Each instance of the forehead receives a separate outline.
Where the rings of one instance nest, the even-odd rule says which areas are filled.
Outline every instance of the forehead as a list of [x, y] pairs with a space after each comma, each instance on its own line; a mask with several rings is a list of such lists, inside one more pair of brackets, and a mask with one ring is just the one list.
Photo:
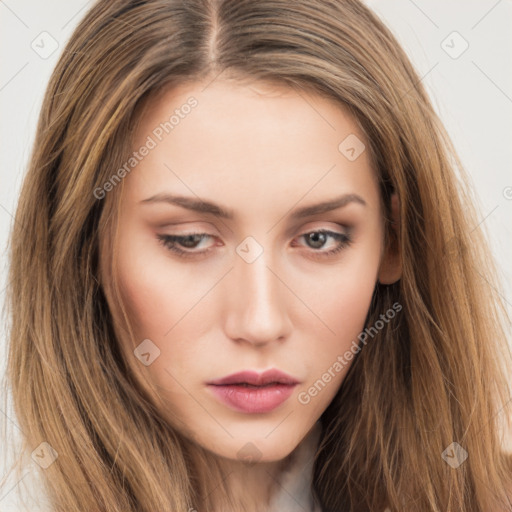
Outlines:
[[342, 105], [311, 92], [300, 91], [284, 86], [259, 82], [241, 83], [217, 79], [210, 83], [188, 83], [162, 92], [147, 103], [141, 117], [134, 139], [133, 151], [146, 147], [145, 156], [138, 161], [126, 182], [128, 198], [135, 202], [162, 192], [210, 197], [214, 194], [222, 202], [235, 208], [250, 204], [252, 210], [268, 208], [271, 203], [291, 204], [307, 196], [307, 202], [345, 193], [363, 192], [371, 203], [379, 198], [375, 174], [371, 166], [365, 138], [356, 121]]

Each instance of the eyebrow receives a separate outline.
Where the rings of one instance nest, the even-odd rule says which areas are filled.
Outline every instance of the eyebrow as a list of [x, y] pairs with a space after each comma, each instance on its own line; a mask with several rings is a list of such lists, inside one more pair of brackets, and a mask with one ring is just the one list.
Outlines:
[[[235, 216], [234, 211], [223, 207], [210, 201], [191, 197], [174, 195], [166, 193], [160, 193], [140, 201], [143, 204], [166, 203], [176, 205], [192, 211], [210, 214], [216, 217], [233, 220]], [[345, 206], [351, 203], [357, 203], [366, 206], [366, 202], [363, 198], [356, 194], [344, 194], [344, 195], [319, 203], [302, 207], [291, 213], [290, 217], [293, 219], [299, 219], [331, 211]]]

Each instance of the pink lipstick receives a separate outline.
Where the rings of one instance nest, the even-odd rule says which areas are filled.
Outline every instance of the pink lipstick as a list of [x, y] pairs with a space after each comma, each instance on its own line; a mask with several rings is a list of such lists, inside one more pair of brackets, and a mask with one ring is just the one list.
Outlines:
[[247, 413], [264, 413], [272, 411], [289, 398], [299, 381], [283, 372], [275, 369], [271, 369], [262, 373], [251, 371], [242, 371], [207, 383], [212, 392], [226, 405], [237, 411]]

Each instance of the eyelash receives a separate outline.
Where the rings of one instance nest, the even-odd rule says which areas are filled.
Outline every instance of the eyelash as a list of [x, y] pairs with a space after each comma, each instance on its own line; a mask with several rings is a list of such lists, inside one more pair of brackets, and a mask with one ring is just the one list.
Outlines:
[[[195, 252], [188, 250], [184, 250], [177, 247], [176, 243], [184, 240], [189, 237], [196, 236], [202, 237], [200, 241], [206, 237], [211, 237], [211, 235], [204, 233], [188, 233], [184, 235], [170, 235], [158, 234], [157, 237], [160, 243], [169, 250], [181, 257], [186, 258], [190, 258], [196, 256], [203, 256], [213, 250], [214, 246], [202, 251]], [[314, 230], [300, 235], [299, 238], [315, 233], [328, 235], [338, 241], [338, 246], [334, 249], [327, 251], [313, 250], [313, 253], [318, 253], [313, 257], [325, 258], [333, 256], [348, 246], [352, 243], [352, 239], [350, 235], [327, 230]]]

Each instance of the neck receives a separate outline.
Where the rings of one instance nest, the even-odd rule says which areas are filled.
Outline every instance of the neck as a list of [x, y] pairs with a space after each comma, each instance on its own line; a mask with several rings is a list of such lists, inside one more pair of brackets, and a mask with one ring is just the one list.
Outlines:
[[218, 457], [217, 461], [221, 470], [221, 477], [232, 498], [232, 502], [227, 506], [222, 490], [215, 493], [211, 497], [214, 505], [213, 509], [225, 512], [290, 512], [298, 510], [305, 512], [314, 512], [318, 510], [315, 506], [314, 494], [311, 488], [314, 457], [321, 432], [321, 424], [317, 422], [297, 447], [286, 457], [280, 461], [250, 463], [243, 461]]

